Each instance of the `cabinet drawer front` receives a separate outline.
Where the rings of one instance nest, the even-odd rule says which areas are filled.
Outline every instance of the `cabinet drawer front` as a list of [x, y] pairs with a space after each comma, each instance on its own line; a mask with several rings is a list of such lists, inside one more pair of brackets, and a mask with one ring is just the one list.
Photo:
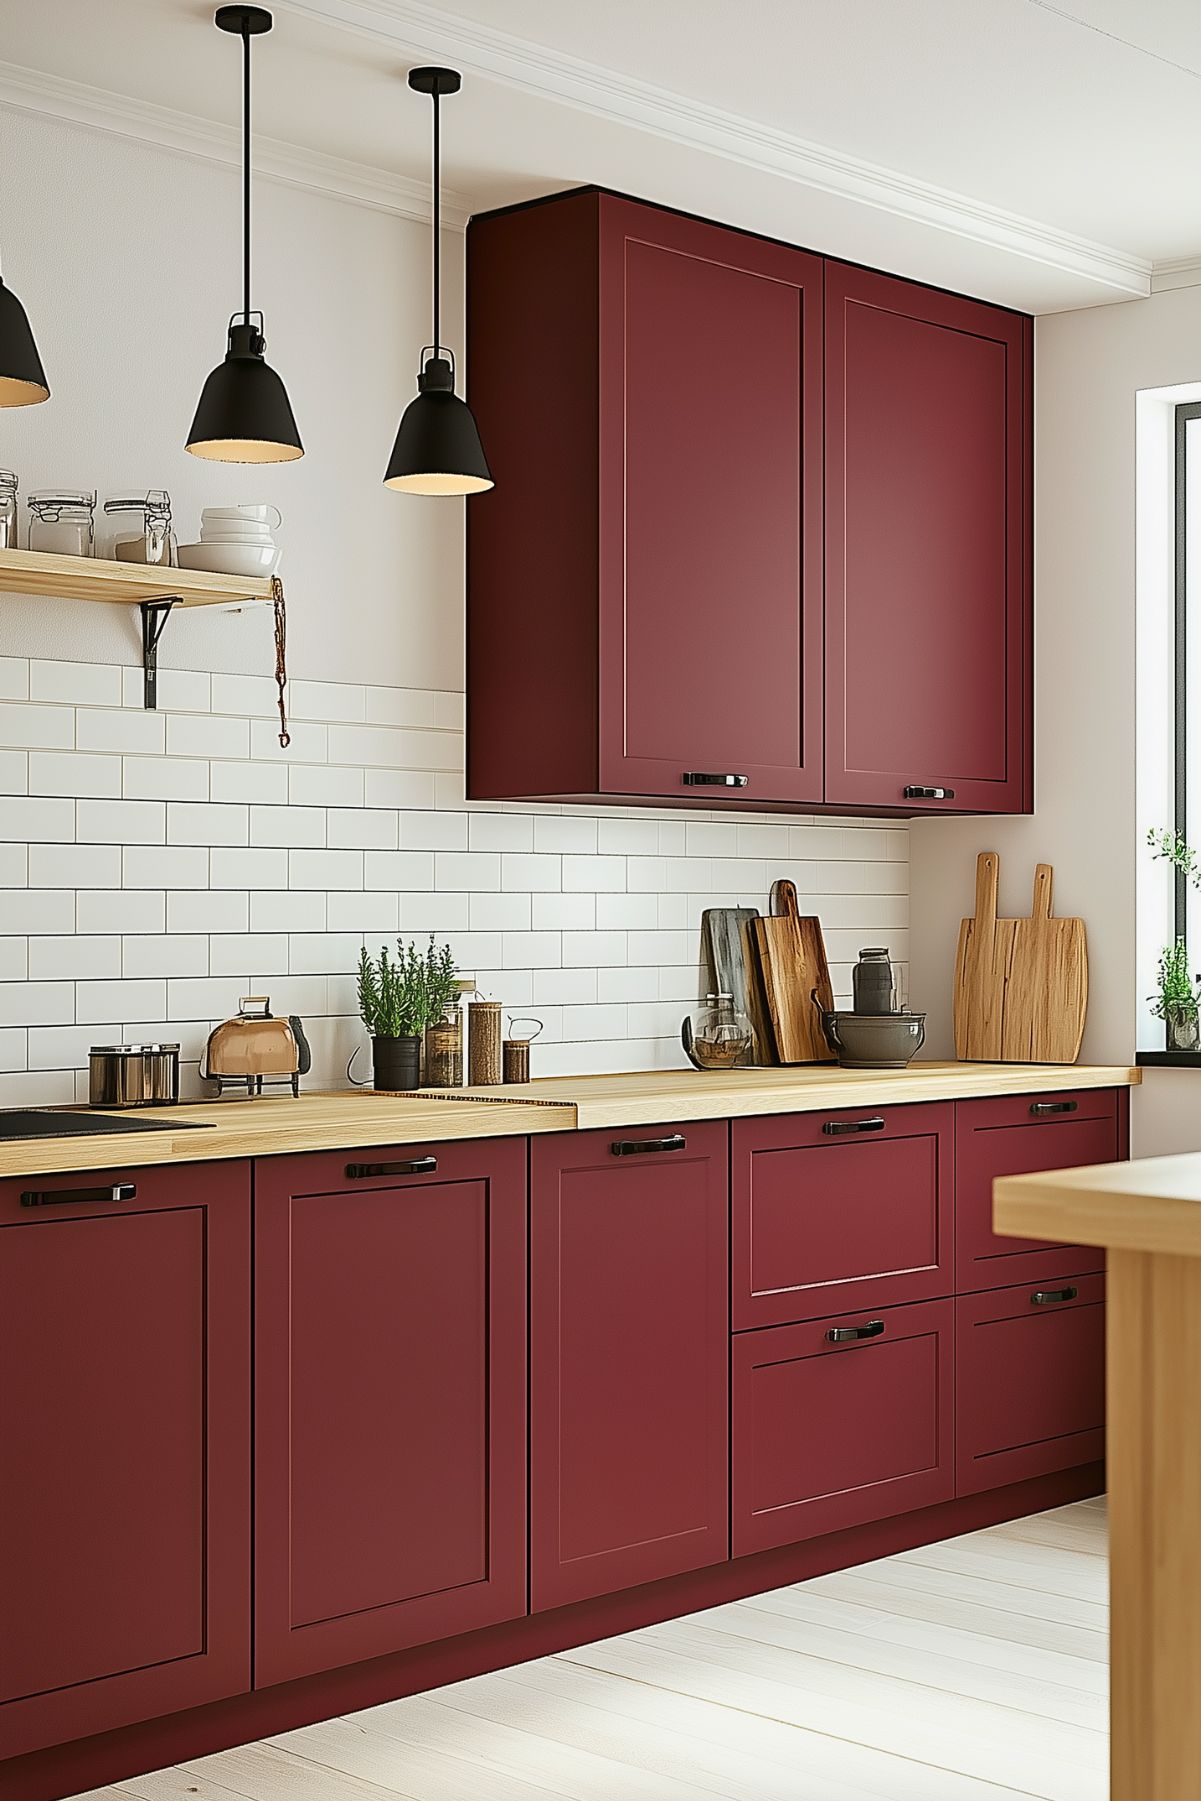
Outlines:
[[1041, 1278], [1065, 1270], [1096, 1271], [1104, 1267], [1104, 1250], [999, 1236], [992, 1228], [993, 1182], [998, 1177], [1114, 1161], [1125, 1154], [1123, 1129], [1124, 1099], [1110, 1089], [959, 1103], [956, 1110], [956, 1260], [958, 1289], [963, 1292]]
[[[744, 802], [821, 800], [822, 562], [821, 482], [822, 356], [822, 262], [816, 256], [606, 195], [601, 201], [601, 569], [600, 770], [604, 790], [687, 799], [729, 796], [729, 788], [684, 785], [685, 775], [743, 776], [735, 795]], [[724, 693], [754, 696], [754, 704], [707, 704], [718, 645]], [[748, 345], [773, 378], [762, 382], [741, 377]], [[671, 596], [688, 594], [686, 624]]]
[[[14, 1185], [5, 1184], [0, 1242], [0, 1758], [99, 1733], [250, 1689], [250, 1366], [250, 1189], [248, 1164], [215, 1163], [136, 1172], [138, 1195], [113, 1204], [75, 1201], [13, 1212]], [[36, 1179], [37, 1187], [66, 1195], [110, 1183], [104, 1174]]]
[[732, 1317], [735, 1331], [820, 1316], [837, 1307], [879, 1306], [937, 1297], [953, 1290], [952, 1113], [950, 1105], [918, 1105], [734, 1122], [732, 1132]]
[[[739, 1555], [824, 1534], [949, 1499], [954, 1491], [953, 1428], [953, 1302], [947, 1300], [830, 1318], [740, 1335], [733, 1340], [732, 1552]], [[868, 1330], [873, 1335], [832, 1343], [829, 1334]]]
[[1104, 1453], [1105, 1393], [1105, 1335], [1104, 1276], [1064, 1273], [1055, 1279], [967, 1296], [956, 1301], [957, 1377], [957, 1493], [968, 1494], [1098, 1460]]
[[[337, 1158], [285, 1158], [258, 1165], [256, 1183], [256, 1685], [267, 1685], [511, 1618], [524, 1611], [525, 1157], [521, 1141], [486, 1141]], [[335, 1185], [343, 1168], [408, 1162], [418, 1155], [433, 1157], [438, 1170], [412, 1178], [372, 1175]]]
[[[727, 1127], [709, 1122], [535, 1139], [531, 1144], [531, 1606], [536, 1611], [699, 1567], [728, 1555], [728, 1210]], [[663, 1153], [613, 1154], [613, 1145], [673, 1142], [680, 1147]]]

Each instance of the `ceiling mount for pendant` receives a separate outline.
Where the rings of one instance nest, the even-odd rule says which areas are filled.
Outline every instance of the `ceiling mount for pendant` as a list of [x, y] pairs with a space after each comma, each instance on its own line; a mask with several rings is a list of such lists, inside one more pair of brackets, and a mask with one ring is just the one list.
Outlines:
[[272, 30], [273, 16], [264, 6], [223, 5], [213, 15], [217, 29], [240, 37], [243, 44], [243, 305], [229, 320], [226, 359], [211, 372], [203, 389], [186, 447], [191, 453], [205, 459], [226, 462], [263, 463], [295, 460], [304, 453], [284, 383], [265, 360], [266, 343], [261, 312], [251, 306], [251, 39]]
[[433, 105], [433, 322], [432, 341], [421, 350], [417, 396], [404, 411], [385, 478], [385, 486], [401, 491], [429, 495], [465, 495], [484, 491], [494, 485], [473, 415], [465, 402], [456, 396], [454, 356], [440, 341], [441, 242], [440, 237], [440, 100], [460, 90], [462, 76], [451, 68], [423, 66], [408, 71], [408, 87], [431, 98]]

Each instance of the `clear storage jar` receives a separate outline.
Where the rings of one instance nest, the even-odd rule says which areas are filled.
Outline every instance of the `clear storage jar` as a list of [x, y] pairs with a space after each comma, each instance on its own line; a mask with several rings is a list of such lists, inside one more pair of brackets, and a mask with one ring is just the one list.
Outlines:
[[31, 493], [28, 498], [29, 513], [28, 548], [32, 551], [83, 557], [93, 557], [95, 540], [94, 527], [95, 492], [56, 490]]
[[18, 478], [15, 472], [0, 469], [0, 548], [11, 549], [18, 547]]

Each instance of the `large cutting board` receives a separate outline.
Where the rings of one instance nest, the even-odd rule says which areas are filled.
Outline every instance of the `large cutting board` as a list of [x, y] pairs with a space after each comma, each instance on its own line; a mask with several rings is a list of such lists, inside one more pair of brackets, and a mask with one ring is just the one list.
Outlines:
[[702, 953], [714, 992], [731, 994], [736, 1007], [750, 1019], [753, 1036], [751, 1049], [743, 1065], [770, 1065], [776, 1060], [762, 992], [757, 950], [752, 927], [759, 916], [756, 908], [712, 908], [702, 912]]
[[790, 881], [778, 881], [771, 892], [775, 914], [753, 919], [751, 926], [758, 949], [762, 982], [776, 1053], [780, 1064], [834, 1061], [834, 1055], [826, 1041], [811, 996], [815, 989], [823, 1008], [833, 1009], [833, 996], [819, 918], [799, 915], [795, 885]]
[[997, 918], [999, 857], [988, 851], [977, 858], [976, 915], [961, 922], [957, 952], [954, 1001], [956, 1053], [961, 1060], [1063, 1063], [1075, 1062], [1083, 1036], [1087, 999], [1087, 947], [1083, 920], [1052, 917], [1053, 871], [1048, 864], [1037, 865], [1030, 918]]

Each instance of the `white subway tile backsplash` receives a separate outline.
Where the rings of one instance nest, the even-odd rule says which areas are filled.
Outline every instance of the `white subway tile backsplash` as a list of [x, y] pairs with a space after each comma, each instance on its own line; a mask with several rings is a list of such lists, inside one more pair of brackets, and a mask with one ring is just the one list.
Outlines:
[[209, 764], [202, 760], [177, 758], [125, 757], [122, 761], [121, 792], [126, 799], [181, 801], [208, 801], [210, 784]]
[[25, 935], [47, 933], [68, 933], [75, 929], [75, 894], [69, 889], [49, 891], [35, 888], [0, 889], [0, 933]]
[[76, 1100], [75, 1076], [72, 1070], [42, 1071], [17, 1073], [0, 1075], [0, 1106], [7, 1107], [68, 1105]]
[[193, 845], [246, 845], [249, 840], [249, 807], [229, 804], [170, 802], [167, 806], [167, 841], [172, 844]]
[[0, 703], [0, 746], [9, 746], [22, 750], [41, 749], [70, 749], [75, 744], [75, 713], [68, 707]]
[[72, 935], [31, 937], [29, 947], [29, 976], [31, 980], [46, 980], [118, 977], [121, 973], [121, 940], [115, 936]]
[[31, 751], [28, 763], [28, 793], [42, 796], [115, 798], [121, 795], [121, 761], [117, 756], [69, 752]]
[[166, 840], [166, 806], [162, 801], [114, 801], [83, 799], [78, 802], [75, 836], [80, 843], [109, 845], [120, 844], [163, 844]]
[[844, 995], [860, 944], [875, 940], [906, 956], [908, 909], [908, 828], [902, 824], [506, 803], [463, 803], [462, 695], [300, 679], [291, 687], [292, 747], [281, 750], [271, 679], [163, 669], [158, 713], [143, 710], [141, 668], [0, 658], [0, 1028], [0, 1098], [86, 1098], [86, 1044], [128, 1035], [186, 1040], [185, 1092], [198, 1092], [196, 1066], [210, 1022], [233, 1011], [239, 994], [271, 984], [279, 1004], [314, 1021], [314, 1084], [344, 1082], [345, 1059], [362, 1039], [353, 981], [360, 947], [435, 934], [508, 1010], [529, 1009], [548, 1020], [536, 1071], [679, 1066], [678, 1022], [702, 988], [698, 927], [703, 908], [721, 903], [766, 907], [769, 882], [787, 876], [824, 924], [837, 994]]

